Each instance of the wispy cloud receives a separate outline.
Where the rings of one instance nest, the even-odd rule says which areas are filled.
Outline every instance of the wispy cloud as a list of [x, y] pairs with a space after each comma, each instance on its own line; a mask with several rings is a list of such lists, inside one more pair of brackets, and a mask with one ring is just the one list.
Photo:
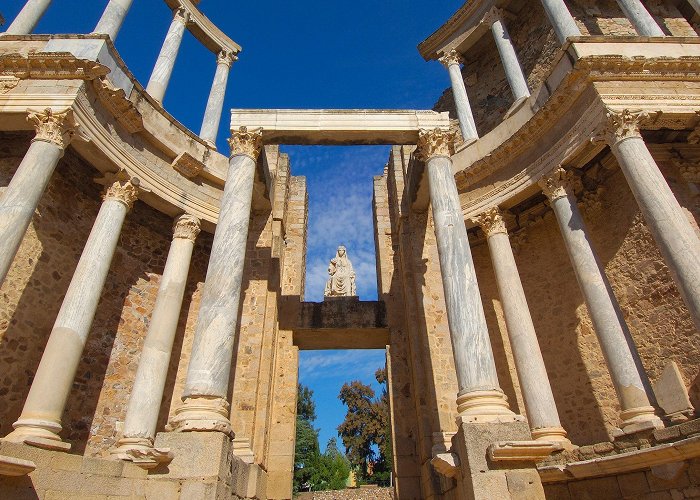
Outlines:
[[354, 380], [359, 380], [369, 384], [377, 385], [374, 376], [375, 371], [385, 365], [385, 350], [342, 350], [340, 351], [304, 351], [300, 352], [299, 371], [299, 377], [301, 382], [307, 385], [313, 384], [322, 380], [327, 381], [337, 378], [345, 383]]

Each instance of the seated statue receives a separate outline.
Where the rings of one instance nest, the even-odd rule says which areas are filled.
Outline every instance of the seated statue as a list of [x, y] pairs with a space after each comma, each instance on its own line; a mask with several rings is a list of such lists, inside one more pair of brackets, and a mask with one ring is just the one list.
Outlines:
[[327, 282], [324, 294], [325, 297], [351, 296], [356, 296], [356, 290], [355, 273], [351, 262], [347, 255], [346, 248], [342, 245], [338, 247], [336, 255], [330, 262], [328, 270], [330, 277]]

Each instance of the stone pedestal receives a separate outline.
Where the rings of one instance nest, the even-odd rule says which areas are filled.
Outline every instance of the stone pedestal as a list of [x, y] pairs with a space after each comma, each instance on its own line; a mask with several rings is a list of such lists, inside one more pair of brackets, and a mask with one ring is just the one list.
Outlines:
[[133, 0], [110, 0], [95, 28], [93, 32], [100, 34], [108, 34], [113, 42], [116, 38], [122, 24], [131, 5]]
[[28, 0], [25, 5], [14, 20], [8, 27], [5, 34], [20, 35], [31, 34], [39, 21], [50, 4], [52, 0]]
[[440, 61], [448, 70], [451, 82], [457, 114], [459, 119], [460, 129], [465, 142], [472, 141], [478, 139], [478, 135], [475, 124], [474, 119], [460, 67], [462, 60], [461, 56], [454, 49], [440, 59]]
[[217, 66], [215, 75], [206, 108], [200, 133], [200, 137], [214, 146], [217, 138], [229, 74], [232, 63], [236, 59], [234, 55], [229, 52], [221, 51], [217, 57]]
[[630, 21], [639, 35], [652, 37], [656, 36], [663, 37], [664, 33], [646, 9], [640, 0], [617, 0], [618, 4], [625, 15]]
[[175, 11], [173, 20], [170, 26], [150, 78], [146, 89], [147, 93], [157, 101], [162, 102], [169, 83], [188, 20], [188, 15], [184, 9], [180, 8]]

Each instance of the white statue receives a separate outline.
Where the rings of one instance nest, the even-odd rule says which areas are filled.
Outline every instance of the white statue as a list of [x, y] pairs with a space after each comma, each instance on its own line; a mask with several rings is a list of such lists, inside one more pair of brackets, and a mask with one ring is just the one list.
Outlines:
[[342, 245], [338, 247], [336, 255], [330, 262], [328, 270], [330, 277], [327, 282], [324, 294], [326, 297], [349, 296], [356, 296], [356, 290], [355, 273], [351, 262], [347, 255], [346, 248]]

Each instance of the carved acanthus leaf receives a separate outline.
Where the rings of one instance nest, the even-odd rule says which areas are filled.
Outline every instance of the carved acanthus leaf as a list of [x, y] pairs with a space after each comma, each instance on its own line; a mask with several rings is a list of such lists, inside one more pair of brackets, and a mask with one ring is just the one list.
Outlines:
[[605, 140], [609, 145], [613, 145], [625, 139], [633, 137], [641, 137], [641, 126], [645, 121], [649, 120], [649, 113], [639, 110], [634, 110], [625, 109], [620, 111], [607, 110], [605, 120], [593, 139], [594, 141]]
[[487, 236], [487, 238], [500, 233], [507, 234], [507, 230], [505, 221], [499, 207], [495, 206], [483, 212], [477, 216], [471, 219], [473, 223], [479, 226]]
[[217, 64], [224, 64], [230, 68], [235, 61], [239, 58], [230, 51], [222, 50], [217, 55]]
[[20, 79], [14, 76], [0, 76], [0, 94], [4, 94], [15, 88], [19, 84]]
[[461, 54], [454, 49], [451, 49], [450, 51], [439, 58], [439, 62], [447, 68], [451, 65], [455, 64], [459, 65], [463, 62], [463, 58]]
[[129, 210], [133, 207], [134, 202], [138, 199], [140, 181], [138, 178], [130, 176], [126, 170], [123, 169], [115, 173], [107, 173], [101, 178], [94, 181], [105, 186], [102, 197], [104, 201], [111, 200], [116, 200], [126, 205]]
[[183, 214], [176, 219], [173, 226], [174, 238], [187, 239], [195, 241], [201, 230], [201, 222], [199, 218], [189, 214]]
[[454, 149], [455, 133], [450, 130], [437, 128], [432, 130], [419, 130], [418, 147], [416, 151], [416, 157], [420, 160], [426, 162], [431, 158], [437, 156], [450, 156]]
[[113, 85], [109, 81], [106, 77], [104, 77], [93, 80], [93, 86], [101, 102], [105, 107], [119, 122], [128, 132], [133, 134], [144, 130], [143, 119], [141, 114], [133, 103], [127, 98], [124, 90]]
[[77, 127], [73, 122], [72, 110], [70, 108], [59, 111], [54, 111], [50, 108], [47, 108], [42, 111], [28, 110], [28, 114], [27, 119], [34, 124], [36, 131], [36, 135], [33, 141], [42, 141], [54, 144], [60, 148], [65, 149], [73, 138]]
[[241, 126], [238, 131], [233, 131], [231, 137], [228, 141], [231, 149], [231, 156], [242, 155], [246, 155], [257, 161], [262, 145], [262, 128], [250, 131], [245, 126]]
[[548, 176], [542, 178], [538, 183], [544, 193], [550, 201], [565, 197], [573, 190], [574, 184], [574, 173], [561, 167], [556, 169]]

